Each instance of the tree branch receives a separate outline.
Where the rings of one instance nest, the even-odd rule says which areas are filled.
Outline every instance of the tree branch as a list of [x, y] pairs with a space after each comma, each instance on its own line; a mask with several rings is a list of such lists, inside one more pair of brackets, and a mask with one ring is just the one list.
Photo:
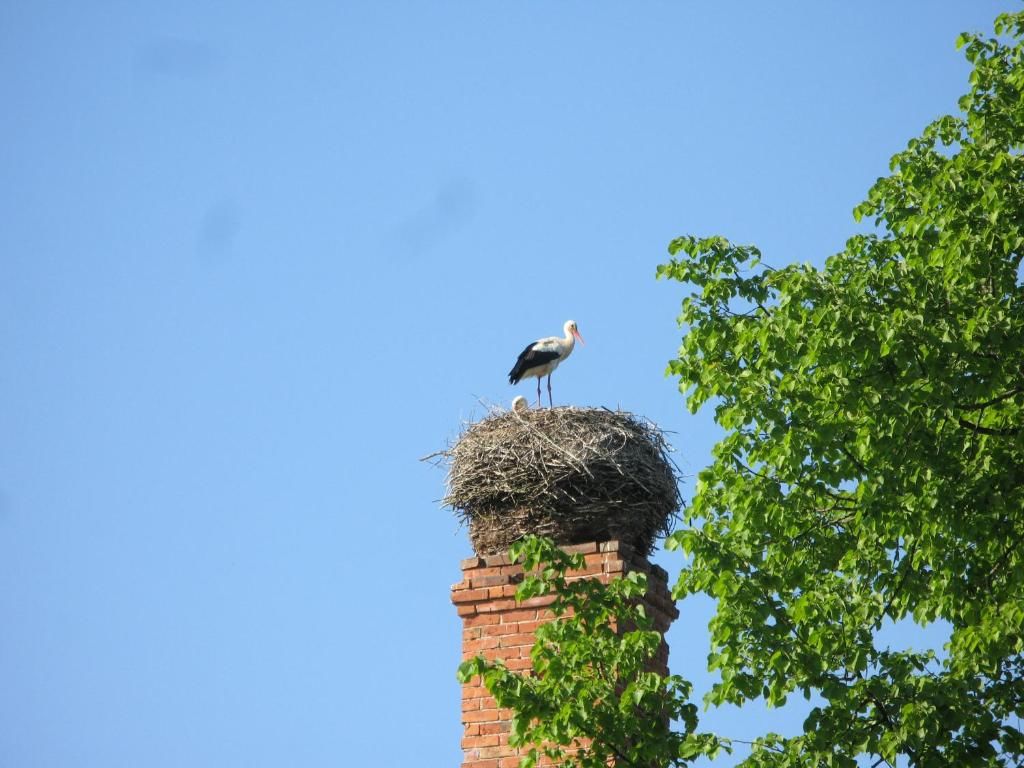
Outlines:
[[972, 405], [958, 404], [961, 409], [965, 411], [974, 411], [983, 410], [988, 407], [1008, 399], [1017, 394], [1024, 392], [1024, 387], [1016, 387], [1003, 394], [986, 401]]
[[915, 540], [908, 550], [906, 556], [902, 559], [907, 565], [898, 583], [891, 593], [875, 625], [876, 630], [880, 627], [881, 622], [889, 611], [913, 569], [913, 557], [916, 551], [917, 541]]
[[865, 475], [869, 475], [868, 469], [854, 456], [852, 452], [844, 446], [839, 446], [839, 450]]
[[974, 432], [980, 434], [1002, 437], [1014, 437], [1020, 433], [1020, 427], [1010, 427], [1002, 428], [982, 426], [968, 421], [962, 417], [957, 420], [961, 426]]

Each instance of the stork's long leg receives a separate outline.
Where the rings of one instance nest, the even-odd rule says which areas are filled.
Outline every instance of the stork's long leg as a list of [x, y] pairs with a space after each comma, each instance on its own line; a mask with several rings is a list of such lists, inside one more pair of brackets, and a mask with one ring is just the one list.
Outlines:
[[552, 396], [551, 391], [552, 393], [551, 386], [551, 375], [549, 372], [547, 379], [547, 385], [549, 396], [549, 408], [553, 407]]
[[537, 398], [538, 396], [537, 406], [538, 408], [542, 407], [541, 394], [541, 376], [537, 376]]

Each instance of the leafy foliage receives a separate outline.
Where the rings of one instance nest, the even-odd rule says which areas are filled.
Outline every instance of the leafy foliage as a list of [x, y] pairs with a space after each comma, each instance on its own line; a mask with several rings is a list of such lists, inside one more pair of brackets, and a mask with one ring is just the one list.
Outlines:
[[[1011, 43], [964, 34], [959, 40], [974, 67], [961, 115], [941, 117], [891, 160], [892, 175], [877, 182], [854, 216], [874, 218], [875, 231], [853, 237], [821, 270], [802, 264], [775, 270], [761, 265], [759, 251], [717, 238], [679, 238], [669, 246], [674, 259], [658, 273], [697, 287], [684, 301], [680, 320], [687, 330], [678, 359], [670, 364], [692, 411], [713, 402], [717, 422], [729, 432], [715, 448], [713, 465], [701, 472], [688, 523], [668, 542], [693, 558], [676, 585], [678, 597], [702, 591], [718, 599], [710, 664], [722, 677], [709, 696], [710, 703], [739, 703], [760, 696], [777, 707], [792, 693], [820, 694], [825, 705], [814, 709], [800, 738], [778, 739], [750, 759], [750, 765], [851, 765], [858, 754], [923, 766], [1020, 764], [1024, 744], [1015, 726], [1024, 709], [1024, 299], [1019, 273], [1024, 252], [1024, 54], [1020, 43], [1024, 13], [999, 17], [997, 33], [1012, 33]], [[877, 631], [908, 616], [921, 624], [948, 621], [953, 633], [944, 655], [877, 647]]]
[[[796, 738], [767, 734], [756, 740], [746, 766], [1012, 766], [1024, 762], [1024, 561], [1024, 289], [1021, 285], [1024, 223], [1024, 12], [998, 17], [995, 39], [966, 34], [957, 41], [974, 67], [960, 113], [937, 119], [891, 161], [891, 175], [878, 181], [853, 214], [875, 224], [818, 269], [806, 264], [770, 269], [756, 247], [736, 245], [721, 237], [676, 239], [658, 275], [692, 285], [679, 318], [686, 332], [678, 358], [669, 363], [692, 412], [709, 405], [726, 434], [715, 448], [713, 464], [701, 472], [684, 526], [667, 541], [690, 557], [675, 586], [677, 598], [701, 592], [718, 600], [711, 630], [710, 666], [721, 677], [706, 698], [711, 706], [759, 699], [781, 707], [792, 693], [820, 699]], [[541, 572], [523, 584], [522, 595], [559, 589], [558, 610], [564, 618], [539, 630], [532, 677], [522, 677], [480, 659], [462, 665], [463, 678], [481, 673], [500, 705], [517, 710], [515, 743], [566, 745], [593, 740], [566, 765], [674, 765], [729, 747], [729, 739], [697, 734], [689, 684], [675, 676], [662, 680], [643, 671], [657, 641], [631, 600], [643, 589], [635, 579], [602, 586], [563, 578], [571, 560], [550, 545], [532, 541], [517, 552]], [[952, 633], [943, 652], [883, 647], [878, 632], [903, 619], [926, 625], [940, 620]], [[613, 616], [637, 625], [636, 633], [615, 634]]]

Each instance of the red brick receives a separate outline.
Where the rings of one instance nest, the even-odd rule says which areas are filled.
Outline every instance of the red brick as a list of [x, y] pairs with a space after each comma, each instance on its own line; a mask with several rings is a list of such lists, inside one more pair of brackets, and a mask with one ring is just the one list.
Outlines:
[[500, 586], [509, 585], [510, 579], [508, 575], [502, 575], [479, 576], [474, 575], [468, 580], [473, 588]]
[[481, 734], [502, 733], [506, 733], [510, 731], [510, 721], [505, 721], [501, 722], [489, 723], [477, 725]]
[[507, 756], [508, 752], [508, 748], [503, 746], [492, 746], [488, 747], [482, 747], [475, 750], [477, 755], [481, 758], [495, 758]]
[[480, 626], [498, 624], [500, 620], [499, 616], [495, 614], [483, 614], [467, 618], [464, 622], [464, 627], [476, 627]]
[[583, 569], [571, 571], [567, 576], [567, 580], [575, 580], [589, 576], [600, 574], [605, 572], [605, 563], [599, 562], [587, 566]]
[[480, 710], [463, 713], [462, 720], [463, 723], [476, 723], [495, 722], [499, 720], [499, 711], [495, 709], [488, 709], [484, 710]]
[[468, 749], [482, 747], [493, 747], [499, 745], [499, 737], [496, 734], [484, 735], [461, 738], [461, 745], [463, 749]]
[[473, 653], [487, 649], [497, 648], [500, 642], [498, 637], [484, 637], [480, 639], [468, 641], [463, 643], [463, 651], [469, 653]]
[[489, 555], [480, 559], [480, 564], [489, 567], [506, 566], [511, 565], [511, 560], [507, 554], [499, 554], [497, 555]]
[[488, 594], [486, 589], [471, 589], [467, 590], [457, 591], [452, 594], [452, 602], [457, 604], [462, 603], [479, 601], [488, 599]]
[[517, 586], [507, 584], [503, 586], [494, 586], [488, 588], [488, 598], [515, 597], [517, 590]]
[[521, 602], [520, 605], [524, 608], [543, 607], [551, 604], [555, 599], [556, 595], [543, 595], [526, 600]]
[[464, 574], [467, 578], [476, 579], [482, 577], [504, 576], [507, 577], [514, 576], [517, 569], [511, 569], [507, 566], [500, 566], [496, 567], [482, 567], [473, 569], [471, 573]]
[[598, 544], [595, 542], [591, 542], [587, 543], [584, 543], [566, 546], [562, 547], [563, 551], [570, 553], [580, 553], [584, 554], [593, 553], [598, 551]]
[[497, 647], [493, 648], [485, 649], [475, 652], [468, 652], [464, 651], [462, 657], [464, 661], [479, 655], [488, 660], [505, 659], [509, 657], [508, 651], [510, 650]]
[[[510, 598], [504, 599], [496, 599], [485, 602], [477, 603], [476, 606], [480, 613], [491, 613], [513, 609], [516, 605], [515, 599]], [[485, 592], [487, 590], [478, 590]]]
[[533, 621], [538, 619], [538, 611], [534, 609], [524, 609], [511, 610], [504, 613], [501, 617], [502, 623], [507, 623], [525, 621]]
[[518, 625], [519, 630], [524, 633], [534, 633], [539, 626], [548, 623], [548, 621], [536, 620], [537, 621], [520, 622]]
[[501, 636], [518, 633], [520, 632], [520, 623], [506, 623], [504, 624], [497, 624], [483, 628], [483, 634], [487, 636]]
[[527, 646], [532, 647], [535, 641], [535, 634], [530, 632], [508, 635], [500, 637], [500, 647], [506, 647]]

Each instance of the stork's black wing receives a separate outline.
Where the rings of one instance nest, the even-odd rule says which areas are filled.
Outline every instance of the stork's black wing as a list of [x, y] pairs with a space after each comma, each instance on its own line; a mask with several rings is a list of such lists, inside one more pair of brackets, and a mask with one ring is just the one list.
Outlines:
[[509, 380], [511, 384], [515, 384], [525, 377], [530, 369], [544, 365], [558, 358], [559, 354], [557, 350], [542, 349], [536, 342], [526, 347], [519, 356], [515, 365], [509, 373]]

